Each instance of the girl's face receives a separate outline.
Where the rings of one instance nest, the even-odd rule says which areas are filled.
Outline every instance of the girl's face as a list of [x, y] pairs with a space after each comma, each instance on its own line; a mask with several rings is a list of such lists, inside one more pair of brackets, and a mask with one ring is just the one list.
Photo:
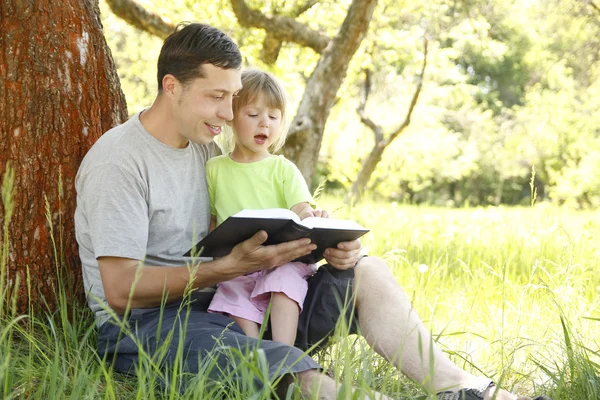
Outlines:
[[234, 117], [232, 125], [235, 136], [235, 145], [232, 155], [236, 161], [245, 162], [252, 162], [261, 160], [269, 156], [269, 147], [276, 141], [280, 134], [282, 119], [282, 113], [280, 109], [268, 107], [264, 100], [264, 96], [260, 94], [253, 103], [248, 104], [240, 109]]

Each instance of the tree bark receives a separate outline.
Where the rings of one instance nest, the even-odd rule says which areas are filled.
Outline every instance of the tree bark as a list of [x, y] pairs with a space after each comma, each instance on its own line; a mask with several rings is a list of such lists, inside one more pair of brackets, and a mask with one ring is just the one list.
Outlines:
[[346, 17], [338, 33], [323, 52], [308, 82], [296, 115], [290, 127], [288, 139], [284, 148], [284, 154], [297, 165], [310, 186], [312, 182], [312, 176], [317, 163], [324, 132], [325, 124], [331, 108], [335, 101], [337, 93], [346, 75], [349, 63], [367, 32], [377, 0], [353, 0]]
[[[18, 310], [23, 313], [29, 305], [42, 304], [42, 297], [51, 307], [55, 304], [58, 270], [62, 270], [62, 279], [69, 279], [81, 288], [81, 270], [74, 230], [74, 215], [76, 195], [74, 185], [75, 176], [82, 158], [90, 147], [104, 132], [127, 118], [126, 104], [110, 52], [105, 41], [100, 20], [97, 0], [73, 0], [66, 2], [49, 2], [45, 0], [4, 0], [0, 5], [0, 99], [0, 174], [4, 175], [6, 164], [9, 160], [15, 171], [14, 213], [9, 225], [8, 262], [6, 275], [9, 286], [15, 284], [17, 276], [21, 283], [18, 289]], [[0, 206], [0, 227], [4, 224], [5, 209]], [[26, 284], [28, 273], [31, 277], [31, 299]], [[46, 197], [48, 202], [51, 225], [46, 220]]]

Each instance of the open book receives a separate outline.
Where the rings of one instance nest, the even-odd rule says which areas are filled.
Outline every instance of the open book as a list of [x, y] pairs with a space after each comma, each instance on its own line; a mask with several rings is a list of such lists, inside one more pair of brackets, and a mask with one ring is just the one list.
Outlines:
[[284, 209], [267, 209], [263, 210], [244, 210], [228, 218], [220, 225], [188, 251], [184, 256], [222, 257], [230, 253], [233, 247], [239, 243], [248, 239], [262, 229], [269, 235], [265, 245], [277, 244], [303, 238], [309, 238], [318, 247], [311, 253], [295, 260], [307, 263], [315, 263], [323, 259], [323, 252], [328, 248], [335, 248], [339, 242], [351, 241], [360, 237], [369, 231], [354, 221], [312, 217], [301, 220], [293, 211]]

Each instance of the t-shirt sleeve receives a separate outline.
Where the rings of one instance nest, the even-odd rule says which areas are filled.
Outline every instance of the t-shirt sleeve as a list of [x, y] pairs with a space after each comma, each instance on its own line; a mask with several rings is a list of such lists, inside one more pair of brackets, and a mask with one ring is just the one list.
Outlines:
[[208, 144], [208, 159], [218, 156], [219, 156], [223, 154], [221, 147], [214, 141]]
[[314, 206], [314, 201], [304, 178], [298, 168], [290, 161], [282, 157], [283, 165], [283, 176], [282, 180], [283, 184], [283, 193], [287, 208], [289, 209], [295, 205], [302, 202], [307, 202]]
[[140, 260], [145, 258], [148, 239], [149, 220], [146, 193], [147, 189], [143, 180], [115, 165], [105, 164], [92, 169], [84, 179], [83, 189], [79, 195], [84, 207], [89, 229], [90, 238], [95, 258], [106, 256], [122, 257]]
[[217, 215], [215, 204], [215, 192], [216, 178], [217, 160], [209, 160], [206, 165], [206, 173], [208, 189], [209, 193], [210, 205], [210, 211], [211, 215]]

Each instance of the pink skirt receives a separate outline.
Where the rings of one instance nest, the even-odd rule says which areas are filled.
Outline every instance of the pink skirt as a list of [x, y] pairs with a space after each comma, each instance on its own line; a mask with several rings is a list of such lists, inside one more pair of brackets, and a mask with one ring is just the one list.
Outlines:
[[308, 287], [306, 279], [315, 273], [317, 268], [314, 264], [308, 264], [297, 262], [291, 262], [267, 271], [261, 271], [241, 276], [219, 284], [216, 292], [208, 309], [208, 312], [221, 313], [250, 320], [262, 325], [271, 297], [271, 293], [280, 292], [296, 302], [301, 311]]

